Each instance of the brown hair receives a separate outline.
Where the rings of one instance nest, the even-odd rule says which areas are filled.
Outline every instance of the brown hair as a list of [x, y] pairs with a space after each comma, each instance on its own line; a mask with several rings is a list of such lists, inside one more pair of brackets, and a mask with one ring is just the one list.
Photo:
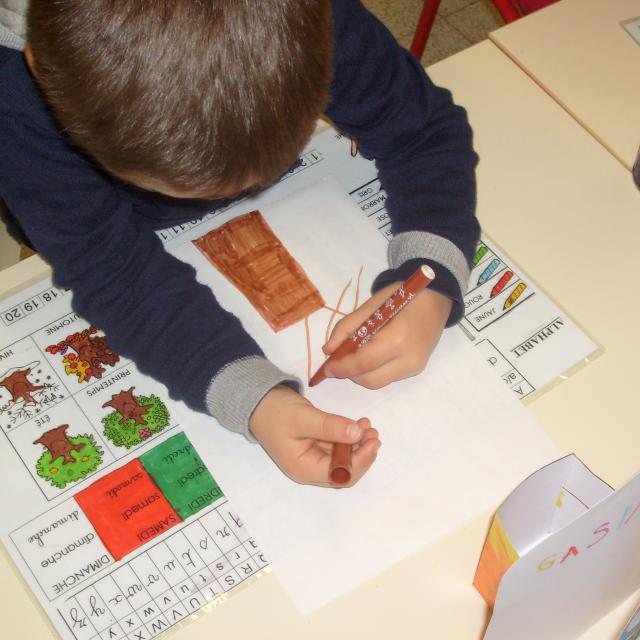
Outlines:
[[146, 174], [181, 191], [193, 190], [203, 194], [219, 188], [240, 188], [250, 182], [268, 183], [279, 176], [295, 159], [311, 134], [317, 117], [327, 104], [331, 77], [331, 19], [330, 0], [112, 0], [31, 0], [28, 16], [28, 40], [32, 48], [37, 80], [59, 122], [79, 147], [116, 174]]

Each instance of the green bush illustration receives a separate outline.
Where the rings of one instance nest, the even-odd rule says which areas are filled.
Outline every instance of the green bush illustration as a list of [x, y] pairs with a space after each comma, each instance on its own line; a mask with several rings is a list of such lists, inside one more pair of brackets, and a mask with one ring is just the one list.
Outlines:
[[169, 424], [169, 414], [166, 407], [156, 395], [140, 396], [136, 398], [140, 405], [150, 405], [150, 407], [142, 416], [144, 424], [137, 424], [133, 418], [124, 419], [120, 412], [114, 411], [102, 418], [102, 422], [104, 426], [104, 435], [116, 445], [128, 449], [132, 448], [153, 435], [163, 430]]
[[96, 443], [94, 437], [88, 434], [68, 436], [68, 442], [77, 447], [69, 452], [69, 456], [73, 458], [73, 462], [65, 462], [64, 456], [60, 455], [53, 459], [50, 450], [45, 451], [36, 463], [37, 474], [58, 488], [63, 489], [66, 485], [80, 480], [97, 469], [102, 461], [102, 450]]

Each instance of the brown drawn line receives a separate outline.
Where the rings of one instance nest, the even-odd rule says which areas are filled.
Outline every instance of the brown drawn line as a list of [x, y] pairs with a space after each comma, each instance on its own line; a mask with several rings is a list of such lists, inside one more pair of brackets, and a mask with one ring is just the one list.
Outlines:
[[328, 305], [325, 305], [324, 308], [325, 309], [332, 312], [337, 315], [344, 317], [349, 314], [340, 310], [332, 307]]
[[[339, 315], [346, 318], [347, 313], [340, 310], [340, 306], [347, 291], [351, 284], [351, 279], [342, 291], [335, 309], [325, 304], [324, 308], [332, 312], [331, 316], [328, 323], [325, 336], [325, 344], [328, 339], [332, 323], [336, 316]], [[361, 277], [363, 270], [363, 266], [361, 266], [358, 272], [354, 302], [353, 311], [358, 307], [359, 303]], [[310, 333], [307, 333], [308, 369], [308, 379], [310, 379], [312, 374], [311, 359]], [[305, 325], [308, 330], [307, 318], [305, 318]]]
[[311, 339], [309, 321], [309, 316], [304, 317], [305, 335], [306, 339], [307, 359], [307, 381], [311, 378], [313, 368], [312, 365]]
[[351, 284], [352, 280], [350, 279], [347, 284], [343, 289], [339, 297], [338, 301], [336, 305], [336, 309], [331, 315], [328, 322], [325, 334], [325, 343], [327, 342], [331, 330], [331, 326], [336, 315], [340, 310], [341, 305], [345, 295], [349, 288]]
[[358, 273], [357, 278], [355, 297], [353, 309], [354, 312], [356, 310], [359, 304], [360, 286], [361, 277], [363, 269], [363, 266], [361, 266]]

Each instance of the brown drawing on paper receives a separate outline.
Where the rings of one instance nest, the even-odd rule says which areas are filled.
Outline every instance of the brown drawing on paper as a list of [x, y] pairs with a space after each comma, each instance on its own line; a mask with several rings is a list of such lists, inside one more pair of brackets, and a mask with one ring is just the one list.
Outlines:
[[324, 300], [295, 259], [288, 252], [257, 210], [229, 221], [220, 227], [193, 241], [196, 246], [220, 272], [241, 291], [274, 331], [279, 331], [299, 321], [325, 306]]
[[[258, 210], [238, 217], [194, 240], [194, 244], [216, 269], [238, 288], [267, 323], [276, 333], [304, 319], [306, 342], [308, 379], [312, 373], [310, 328], [308, 317], [323, 308], [331, 312], [325, 333], [325, 343], [329, 336], [336, 316], [347, 315], [341, 309], [345, 296], [351, 285], [351, 279], [340, 293], [335, 308], [328, 306], [320, 293], [299, 264], [291, 255], [271, 229]], [[358, 307], [362, 267], [358, 273], [353, 309]]]

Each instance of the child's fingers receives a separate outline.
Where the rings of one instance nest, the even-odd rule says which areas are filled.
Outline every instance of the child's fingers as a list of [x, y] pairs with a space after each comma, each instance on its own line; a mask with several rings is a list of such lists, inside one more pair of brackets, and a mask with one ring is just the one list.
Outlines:
[[328, 355], [332, 353], [342, 342], [356, 331], [374, 312], [387, 298], [396, 288], [398, 283], [391, 284], [377, 292], [357, 309], [340, 320], [334, 327], [329, 339], [323, 347], [323, 351]]
[[353, 353], [331, 362], [325, 366], [325, 373], [327, 377], [342, 378], [340, 379], [348, 378], [352, 379], [356, 376], [360, 376], [383, 366], [387, 363], [398, 357], [399, 353], [398, 347], [393, 340], [389, 340], [389, 334], [385, 336], [380, 335], [380, 339], [371, 341], [362, 348]]
[[322, 349], [325, 354], [330, 355], [345, 340], [354, 333], [355, 330], [368, 318], [370, 314], [363, 310], [358, 310], [340, 320], [334, 327], [327, 341]]
[[[379, 433], [377, 429], [365, 427], [363, 433], [361, 440], [357, 442], [352, 445], [354, 450], [363, 444], [368, 440], [373, 439], [379, 439]], [[316, 445], [324, 452], [331, 453], [333, 448], [334, 442], [316, 441]]]
[[391, 361], [372, 371], [368, 371], [360, 375], [350, 376], [350, 379], [355, 383], [368, 389], [377, 390], [393, 382], [418, 375], [424, 368], [424, 366], [416, 368], [407, 366], [407, 364], [399, 359]]
[[359, 481], [362, 477], [370, 468], [377, 457], [377, 453], [381, 445], [380, 439], [373, 437], [361, 443], [359, 447], [354, 450], [352, 460], [352, 476], [348, 486], [352, 486]]
[[368, 425], [360, 421], [351, 420], [345, 417], [314, 410], [314, 419], [309, 422], [305, 430], [304, 437], [331, 443], [336, 442], [354, 444], [360, 441]]
[[366, 472], [374, 462], [381, 443], [376, 434], [369, 433], [367, 439], [360, 442], [353, 450], [352, 459], [351, 478], [349, 482], [344, 484], [336, 484], [331, 482], [329, 477], [331, 456], [333, 447], [328, 450], [316, 446], [309, 450], [305, 454], [299, 461], [301, 467], [299, 471], [300, 476], [305, 478], [304, 483], [322, 486], [333, 486], [341, 488], [346, 488], [354, 485]]
[[430, 352], [418, 346], [410, 348], [402, 344], [402, 332], [397, 332], [391, 326], [388, 331], [355, 352], [329, 363], [325, 367], [325, 373], [329, 378], [350, 379], [354, 382], [369, 389], [378, 389], [394, 381], [414, 376], [423, 371], [429, 358]]
[[365, 431], [362, 438], [360, 442], [353, 446], [357, 447], [362, 446], [366, 441], [373, 439], [379, 439], [379, 433], [377, 429], [371, 428]]

